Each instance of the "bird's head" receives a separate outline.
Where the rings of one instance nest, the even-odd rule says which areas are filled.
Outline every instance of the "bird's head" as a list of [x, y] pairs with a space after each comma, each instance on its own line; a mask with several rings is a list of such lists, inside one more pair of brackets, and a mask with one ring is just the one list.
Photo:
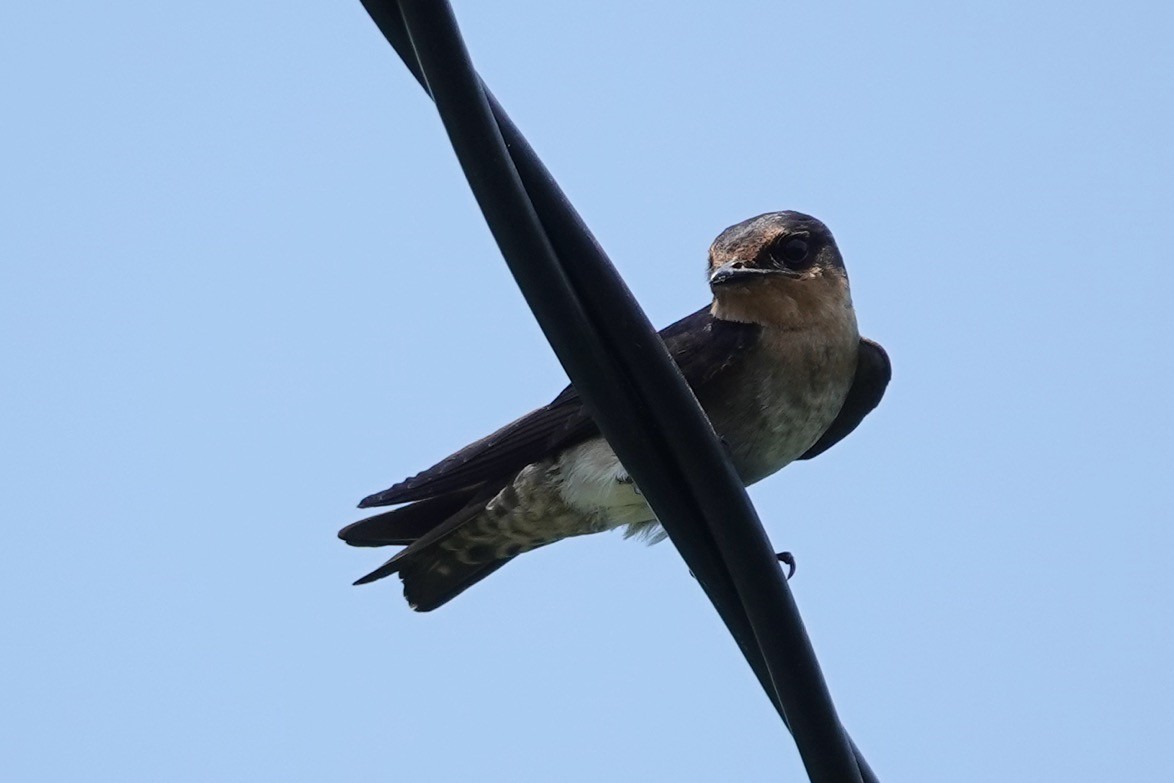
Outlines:
[[814, 326], [825, 317], [841, 317], [844, 310], [851, 311], [851, 301], [846, 273], [840, 252], [830, 232], [822, 222], [810, 216], [792, 211], [766, 213], [729, 227], [714, 240], [709, 253], [709, 283], [714, 296], [713, 315], [721, 319], [792, 328]]

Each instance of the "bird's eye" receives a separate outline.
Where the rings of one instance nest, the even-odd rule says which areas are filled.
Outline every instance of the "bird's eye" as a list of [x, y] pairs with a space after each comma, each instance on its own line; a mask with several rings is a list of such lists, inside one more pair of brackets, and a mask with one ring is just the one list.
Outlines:
[[791, 269], [803, 269], [810, 265], [809, 246], [806, 240], [795, 237], [791, 237], [776, 242], [771, 252], [772, 258], [782, 266]]

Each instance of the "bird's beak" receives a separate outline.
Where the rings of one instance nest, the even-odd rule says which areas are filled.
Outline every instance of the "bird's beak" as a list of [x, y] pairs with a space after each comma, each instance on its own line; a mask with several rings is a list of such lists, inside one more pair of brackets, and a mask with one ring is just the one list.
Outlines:
[[743, 261], [733, 261], [719, 267], [711, 273], [709, 280], [710, 285], [716, 287], [739, 283], [745, 283], [757, 279], [782, 275], [787, 276], [785, 270], [777, 269], [764, 269], [746, 266]]

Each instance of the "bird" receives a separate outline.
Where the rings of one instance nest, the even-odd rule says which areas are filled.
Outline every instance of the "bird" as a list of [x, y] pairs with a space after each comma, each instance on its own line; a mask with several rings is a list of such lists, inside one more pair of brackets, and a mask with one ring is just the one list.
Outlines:
[[[744, 485], [751, 485], [795, 461], [814, 458], [847, 436], [879, 403], [891, 378], [891, 362], [881, 345], [860, 336], [843, 259], [830, 230], [818, 219], [793, 210], [762, 214], [724, 229], [709, 246], [707, 274], [713, 302], [660, 331], [659, 335], [708, 416]], [[422, 613], [440, 607], [517, 556], [565, 538], [625, 527], [625, 534], [655, 541], [665, 537], [654, 514], [571, 386], [567, 386], [554, 400], [458, 451], [429, 468], [363, 500], [359, 508], [400, 506], [345, 526], [338, 535], [346, 543], [357, 547], [404, 546], [384, 564], [354, 583], [363, 585], [398, 573], [409, 607]]]

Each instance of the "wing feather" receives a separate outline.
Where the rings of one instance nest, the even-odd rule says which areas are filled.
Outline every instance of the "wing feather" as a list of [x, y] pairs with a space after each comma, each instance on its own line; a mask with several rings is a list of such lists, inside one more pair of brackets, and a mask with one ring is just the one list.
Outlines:
[[840, 412], [817, 442], [797, 459], [806, 460], [815, 457], [833, 446], [853, 431], [868, 413], [877, 407], [891, 378], [891, 364], [886, 352], [878, 343], [861, 337], [856, 373], [851, 387]]
[[[449, 492], [465, 490], [485, 482], [501, 481], [526, 466], [568, 447], [599, 436], [599, 431], [573, 387], [568, 386], [551, 403], [528, 414], [451, 455], [424, 471], [366, 498], [359, 504], [361, 508], [390, 505], [432, 498]], [[665, 328], [659, 333], [687, 381], [695, 390], [728, 369], [756, 341], [761, 329], [757, 326], [714, 319], [706, 307]]]

